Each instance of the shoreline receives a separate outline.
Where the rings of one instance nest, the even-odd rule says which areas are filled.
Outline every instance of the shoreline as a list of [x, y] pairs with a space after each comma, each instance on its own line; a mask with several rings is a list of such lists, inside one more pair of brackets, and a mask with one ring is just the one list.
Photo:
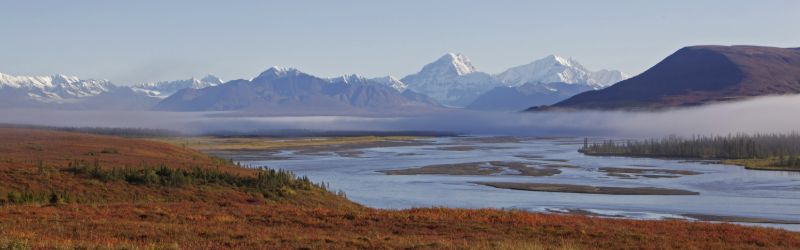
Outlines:
[[[721, 165], [730, 165], [742, 167], [749, 170], [770, 171], [800, 172], [800, 169], [796, 168], [768, 167], [762, 167], [749, 165], [746, 163], [741, 163], [740, 161], [754, 160], [752, 159], [732, 159], [710, 158], [702, 158], [680, 157], [657, 156], [639, 155], [611, 154], [613, 153], [588, 153], [578, 150], [578, 152], [586, 156], [605, 157], [616, 157], [639, 158], [659, 159], [666, 160], [680, 160], [689, 161], [706, 162], [710, 164]], [[767, 161], [764, 159], [754, 159], [757, 161]]]

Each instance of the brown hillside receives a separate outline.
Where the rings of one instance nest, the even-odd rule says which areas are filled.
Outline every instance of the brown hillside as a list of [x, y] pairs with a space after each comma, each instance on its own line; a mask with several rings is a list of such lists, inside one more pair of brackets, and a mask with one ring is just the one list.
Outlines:
[[605, 89], [585, 92], [553, 105], [553, 109], [640, 109], [691, 106], [723, 101], [740, 100], [758, 96], [796, 94], [800, 93], [800, 49], [750, 46], [694, 46], [681, 49], [638, 76], [625, 80]]
[[[256, 202], [264, 199], [259, 191], [245, 188], [236, 183], [231, 184], [213, 180], [213, 178], [238, 178], [237, 180], [255, 179], [260, 171], [237, 167], [222, 159], [211, 157], [197, 151], [165, 143], [146, 140], [37, 129], [0, 128], [0, 203], [9, 202], [12, 195], [34, 197], [22, 197], [22, 202], [39, 202], [50, 199], [52, 195], [78, 203], [158, 201], [221, 201]], [[182, 183], [169, 183], [163, 177], [145, 184], [148, 180], [132, 180], [131, 176], [125, 177], [113, 177], [114, 172], [125, 172], [129, 175], [146, 177], [149, 172], [160, 173], [162, 168], [169, 170], [181, 169], [183, 175], [198, 171], [212, 176], [202, 178], [211, 180], [198, 180], [192, 183], [184, 177]]]

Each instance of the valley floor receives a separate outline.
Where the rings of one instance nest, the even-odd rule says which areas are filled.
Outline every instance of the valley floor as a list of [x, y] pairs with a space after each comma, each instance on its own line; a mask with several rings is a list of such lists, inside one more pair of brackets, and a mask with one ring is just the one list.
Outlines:
[[800, 233], [778, 229], [740, 226], [731, 224], [692, 222], [673, 220], [653, 221], [618, 219], [486, 209], [427, 208], [396, 210], [366, 208], [325, 190], [324, 186], [308, 185], [307, 180], [282, 173], [266, 175], [262, 170], [237, 168], [231, 164], [184, 147], [145, 140], [28, 129], [0, 129], [0, 200], [0, 249], [71, 249], [75, 248], [126, 249], [437, 249], [794, 249], [800, 248]]

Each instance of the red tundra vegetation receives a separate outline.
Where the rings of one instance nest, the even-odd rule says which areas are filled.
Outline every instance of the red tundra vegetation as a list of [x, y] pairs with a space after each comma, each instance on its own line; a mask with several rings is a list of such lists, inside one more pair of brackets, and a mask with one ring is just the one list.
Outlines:
[[377, 249], [462, 249], [772, 249], [800, 249], [800, 234], [783, 230], [741, 226], [730, 224], [677, 221], [644, 221], [483, 209], [425, 208], [421, 209], [387, 210], [363, 207], [329, 191], [324, 187], [287, 172], [240, 168], [226, 161], [174, 145], [146, 140], [32, 129], [0, 128], [0, 249], [55, 248], [259, 249], [352, 249], [356, 248]]

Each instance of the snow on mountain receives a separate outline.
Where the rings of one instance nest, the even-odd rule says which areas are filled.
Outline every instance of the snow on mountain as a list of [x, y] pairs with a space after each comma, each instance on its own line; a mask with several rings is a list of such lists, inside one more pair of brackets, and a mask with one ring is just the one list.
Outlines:
[[598, 71], [593, 72], [590, 74], [590, 78], [588, 82], [590, 86], [591, 85], [607, 87], [612, 85], [623, 80], [630, 78], [630, 76], [620, 71], [616, 70], [607, 70], [603, 69]]
[[73, 76], [67, 76], [58, 74], [50, 76], [16, 76], [0, 73], [0, 107], [7, 108], [40, 108], [98, 110], [142, 110], [151, 108], [159, 99], [135, 91], [131, 88], [122, 86], [116, 86], [107, 80], [83, 79]]
[[[471, 73], [476, 72], [476, 70], [469, 59], [463, 55], [459, 53], [448, 53], [440, 59], [447, 63], [452, 64], [447, 67], [441, 68], [449, 70], [452, 65], [452, 69], [455, 69], [455, 73], [459, 75], [465, 75]], [[434, 64], [437, 65], [448, 65], [446, 64]]]
[[154, 97], [165, 98], [173, 94], [182, 89], [188, 88], [199, 89], [218, 85], [223, 83], [223, 80], [218, 77], [212, 75], [208, 75], [200, 79], [193, 77], [185, 80], [167, 81], [137, 84], [132, 87], [135, 91], [142, 92]]
[[585, 91], [602, 89], [629, 77], [618, 70], [610, 70], [590, 71], [574, 59], [551, 55], [524, 65], [514, 67], [494, 76], [499, 81], [504, 85], [485, 92], [478, 97], [467, 108], [471, 109], [488, 110], [518, 111], [532, 106], [549, 105]]
[[155, 106], [155, 110], [180, 111], [211, 111], [234, 110], [246, 112], [277, 114], [350, 114], [364, 112], [393, 113], [416, 112], [440, 108], [438, 104], [429, 102], [424, 96], [406, 91], [402, 93], [391, 87], [356, 74], [330, 78], [317, 77], [292, 68], [272, 67], [250, 80], [237, 80], [214, 86], [201, 89], [184, 89], [165, 99]]
[[335, 83], [354, 84], [360, 84], [365, 83], [369, 81], [369, 79], [357, 74], [347, 74], [349, 75], [344, 75], [339, 77], [329, 78], [328, 79], [331, 83]]
[[593, 90], [593, 88], [587, 85], [580, 84], [556, 82], [557, 83], [529, 83], [518, 86], [501, 86], [488, 91], [480, 96], [466, 108], [476, 110], [508, 111], [517, 112], [534, 106], [549, 105], [556, 103], [577, 94], [587, 91]]
[[393, 88], [400, 92], [404, 92], [408, 87], [407, 85], [400, 80], [392, 76], [386, 76], [384, 77], [372, 78], [371, 81], [385, 85]]
[[401, 82], [406, 83], [408, 88], [416, 92], [427, 95], [445, 105], [462, 107], [467, 105], [484, 92], [500, 85], [500, 83], [488, 74], [482, 72], [478, 72], [469, 59], [461, 54], [448, 53], [432, 63], [425, 65], [420, 72], [404, 77]]
[[[81, 79], [77, 77], [61, 75], [43, 76], [14, 76], [0, 73], [0, 105], [11, 106], [69, 103], [79, 103], [84, 106], [99, 105], [110, 105], [113, 101], [122, 106], [145, 103], [142, 107], [148, 106], [152, 99], [159, 100], [189, 90], [214, 89], [206, 91], [189, 91], [185, 93], [204, 94], [203, 100], [194, 100], [191, 105], [211, 105], [206, 107], [191, 107], [189, 103], [181, 103], [177, 100], [171, 100], [170, 110], [225, 110], [243, 108], [256, 108], [261, 105], [288, 110], [291, 103], [308, 108], [334, 108], [339, 105], [343, 110], [366, 109], [371, 105], [384, 107], [435, 106], [442, 104], [453, 107], [465, 107], [479, 109], [516, 109], [519, 105], [550, 104], [582, 91], [602, 89], [629, 77], [616, 70], [590, 71], [575, 60], [554, 55], [492, 75], [478, 71], [467, 57], [458, 53], [447, 53], [435, 61], [424, 66], [419, 72], [400, 79], [390, 76], [368, 79], [358, 75], [348, 75], [331, 78], [323, 78], [310, 75], [293, 68], [272, 67], [250, 80], [240, 80], [224, 88], [215, 88], [226, 84], [221, 79], [211, 75], [201, 78], [140, 84], [130, 87], [118, 87], [105, 80]], [[235, 99], [215, 101], [210, 98], [228, 98], [211, 92], [215, 91], [245, 91], [230, 94]]]
[[551, 55], [527, 64], [511, 68], [494, 76], [500, 81], [506, 85], [511, 86], [520, 86], [527, 83], [537, 83], [541, 84], [558, 82], [570, 84], [578, 84], [587, 85], [595, 89], [601, 89], [627, 78], [627, 76], [619, 71], [613, 70], [603, 70], [595, 72], [588, 70], [578, 62], [570, 58], [566, 58], [555, 55]]
[[276, 66], [273, 66], [268, 69], [260, 74], [255, 78], [253, 80], [260, 78], [263, 79], [275, 79], [292, 75], [296, 76], [297, 75], [303, 73], [298, 70], [293, 68]]
[[58, 74], [50, 76], [17, 76], [0, 73], [0, 91], [8, 92], [23, 93], [30, 99], [41, 102], [54, 103], [68, 101], [68, 100], [93, 96], [109, 91], [115, 87], [108, 80], [83, 79], [73, 76], [67, 76]]
[[259, 82], [272, 81], [277, 79], [288, 78], [294, 79], [300, 76], [305, 76], [312, 77], [316, 79], [325, 81], [329, 83], [352, 84], [363, 84], [371, 80], [358, 74], [348, 74], [337, 77], [326, 78], [318, 77], [305, 73], [295, 68], [287, 67], [273, 66], [260, 74], [256, 77], [250, 80], [254, 82]]
[[[461, 107], [468, 106], [482, 95], [498, 87], [516, 87], [528, 84], [550, 84], [539, 88], [527, 87], [524, 93], [530, 96], [541, 96], [530, 93], [532, 89], [544, 91], [545, 96], [549, 92], [558, 92], [560, 87], [565, 87], [570, 84], [584, 85], [587, 90], [595, 90], [604, 88], [627, 78], [625, 74], [615, 70], [590, 71], [575, 60], [555, 55], [548, 56], [525, 65], [514, 67], [496, 75], [491, 75], [477, 71], [468, 58], [461, 54], [448, 53], [434, 62], [424, 66], [420, 72], [403, 78], [401, 82], [407, 84], [407, 88], [426, 95], [446, 105]], [[500, 91], [492, 94], [496, 96], [509, 91]], [[564, 98], [562, 92], [553, 96]], [[575, 88], [570, 87], [568, 93], [572, 93]], [[553, 98], [547, 98], [548, 103]]]

